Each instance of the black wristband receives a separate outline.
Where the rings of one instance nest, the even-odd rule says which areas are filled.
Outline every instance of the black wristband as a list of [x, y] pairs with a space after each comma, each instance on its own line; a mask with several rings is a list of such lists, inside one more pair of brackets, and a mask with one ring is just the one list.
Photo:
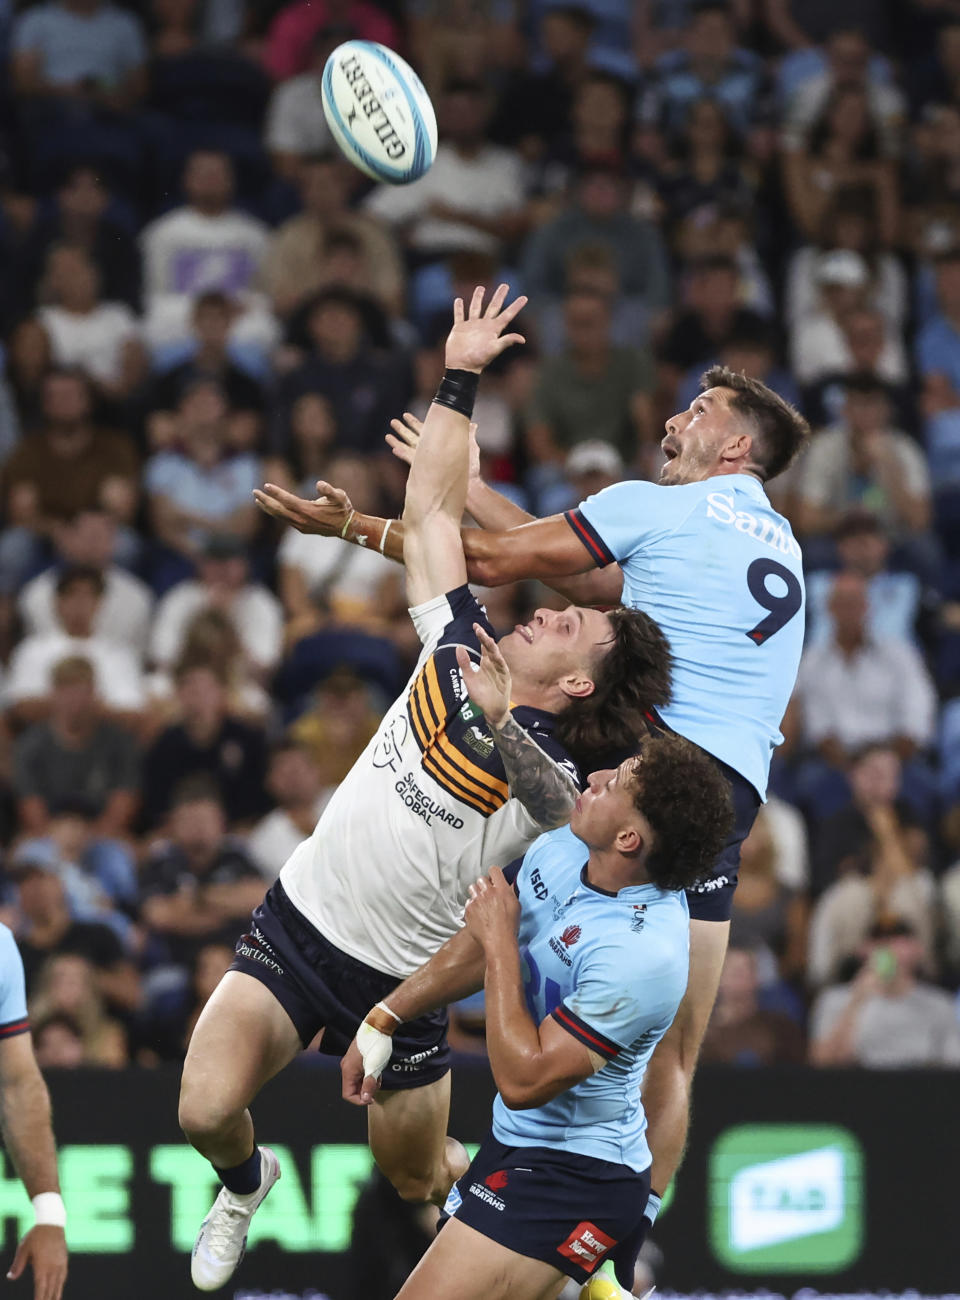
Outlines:
[[448, 368], [445, 371], [433, 401], [449, 408], [471, 420], [480, 377], [479, 373], [465, 370]]

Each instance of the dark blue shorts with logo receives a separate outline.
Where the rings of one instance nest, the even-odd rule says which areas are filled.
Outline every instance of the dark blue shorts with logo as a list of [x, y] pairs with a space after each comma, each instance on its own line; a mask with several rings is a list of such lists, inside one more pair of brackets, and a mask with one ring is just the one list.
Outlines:
[[691, 920], [727, 921], [731, 918], [734, 894], [737, 884], [742, 844], [751, 830], [761, 803], [760, 797], [754, 787], [739, 773], [712, 755], [714, 762], [730, 784], [734, 811], [733, 828], [708, 877], [685, 892]]
[[649, 1170], [639, 1174], [625, 1166], [555, 1148], [504, 1146], [489, 1133], [467, 1171], [450, 1191], [441, 1222], [453, 1217], [518, 1254], [549, 1264], [581, 1283], [588, 1281], [618, 1243], [638, 1228], [649, 1192]]
[[[401, 981], [378, 971], [344, 953], [318, 932], [290, 901], [279, 882], [275, 883], [252, 915], [250, 930], [239, 939], [231, 969], [253, 976], [270, 990], [289, 1016], [306, 1048], [322, 1027], [321, 1052], [339, 1057], [347, 1050], [365, 1013], [377, 1002], [386, 997]], [[450, 1051], [447, 1041], [447, 1011], [436, 1011], [397, 1027], [394, 1037], [394, 1052], [381, 1078], [382, 1089], [395, 1090], [422, 1087], [443, 1077], [449, 1069]]]

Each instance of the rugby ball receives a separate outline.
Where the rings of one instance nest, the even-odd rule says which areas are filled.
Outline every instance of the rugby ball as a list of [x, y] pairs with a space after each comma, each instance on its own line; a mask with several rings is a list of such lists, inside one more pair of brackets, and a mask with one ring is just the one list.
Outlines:
[[321, 85], [323, 110], [332, 135], [349, 160], [372, 179], [394, 185], [408, 184], [422, 176], [434, 162], [437, 146], [437, 126], [433, 106], [418, 76], [403, 59], [383, 44], [352, 39], [338, 46], [330, 55], [324, 67]]

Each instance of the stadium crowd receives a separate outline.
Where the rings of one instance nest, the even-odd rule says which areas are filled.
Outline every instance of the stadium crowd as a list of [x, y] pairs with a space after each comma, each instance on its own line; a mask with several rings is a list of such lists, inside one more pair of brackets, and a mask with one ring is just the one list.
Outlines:
[[[693, 398], [701, 371], [717, 360], [765, 381], [804, 410], [816, 430], [807, 454], [770, 492], [804, 545], [809, 600], [807, 647], [768, 801], [745, 847], [728, 960], [703, 1056], [717, 1062], [960, 1066], [960, 400], [960, 0], [442, 0], [146, 0], [126, 8], [101, 0], [0, 4], [0, 42], [9, 72], [0, 89], [0, 839], [0, 910], [23, 949], [38, 1057], [45, 1066], [176, 1060], [252, 909], [374, 731], [417, 654], [399, 570], [374, 553], [279, 529], [253, 506], [252, 489], [266, 479], [310, 495], [319, 476], [347, 490], [359, 510], [399, 510], [406, 470], [382, 442], [392, 416], [423, 413], [439, 378], [452, 296], [501, 279], [529, 295], [526, 348], [509, 353], [485, 376], [477, 409], [483, 475], [536, 513], [553, 513], [624, 477], [657, 477], [663, 419]], [[335, 151], [321, 111], [320, 70], [333, 47], [353, 36], [391, 44], [418, 66], [437, 107], [441, 141], [433, 169], [409, 187], [373, 187]], [[486, 593], [493, 624], [506, 629], [550, 594], [525, 584]], [[455, 1010], [452, 1042], [462, 1052], [483, 1052], [482, 1000]]]

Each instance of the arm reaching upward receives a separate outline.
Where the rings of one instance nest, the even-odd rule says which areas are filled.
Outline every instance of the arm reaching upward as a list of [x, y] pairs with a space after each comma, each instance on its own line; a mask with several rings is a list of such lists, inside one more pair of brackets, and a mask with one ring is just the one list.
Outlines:
[[458, 394], [471, 388], [470, 376], [478, 376], [489, 362], [514, 343], [524, 341], [520, 334], [502, 334], [527, 301], [523, 296], [504, 308], [508, 287], [501, 284], [483, 312], [484, 289], [476, 288], [466, 315], [461, 298], [454, 303], [454, 324], [446, 342], [446, 375], [425, 419], [421, 436], [423, 454], [416, 457], [407, 481], [403, 517], [404, 526], [403, 551], [410, 605], [420, 604], [463, 584], [468, 576], [459, 526], [466, 506], [469, 455], [469, 416], [461, 412], [465, 403], [472, 408], [472, 393], [467, 400]]

